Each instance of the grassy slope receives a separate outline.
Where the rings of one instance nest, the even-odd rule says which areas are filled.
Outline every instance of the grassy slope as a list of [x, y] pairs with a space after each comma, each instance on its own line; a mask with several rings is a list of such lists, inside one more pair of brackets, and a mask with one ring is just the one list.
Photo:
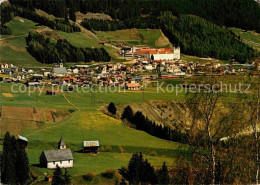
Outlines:
[[13, 20], [6, 24], [12, 29], [12, 35], [5, 35], [1, 36], [0, 49], [1, 56], [0, 57], [0, 61], [3, 62], [11, 63], [20, 66], [41, 66], [41, 64], [36, 61], [25, 49], [26, 45], [25, 37], [27, 36], [28, 32], [32, 30], [37, 28], [36, 23], [19, 17], [15, 17]]
[[[125, 125], [120, 121], [105, 115], [97, 110], [100, 106], [111, 101], [117, 104], [125, 104], [133, 102], [142, 102], [143, 94], [138, 92], [129, 92], [125, 93], [121, 92], [113, 93], [96, 93], [96, 105], [92, 105], [91, 93], [73, 93], [66, 93], [69, 100], [81, 109], [75, 112], [69, 119], [63, 122], [47, 124], [40, 128], [24, 130], [22, 134], [29, 139], [29, 147], [28, 154], [31, 165], [38, 164], [40, 154], [43, 150], [55, 148], [60, 137], [63, 135], [64, 139], [67, 144], [73, 151], [77, 151], [81, 149], [83, 140], [99, 140], [102, 147], [109, 145], [112, 147], [112, 152], [102, 152], [98, 155], [94, 155], [73, 153], [75, 161], [74, 168], [69, 170], [72, 175], [78, 182], [85, 173], [89, 171], [96, 173], [100, 173], [107, 168], [119, 168], [122, 166], [126, 166], [133, 152], [143, 152], [152, 164], [159, 167], [165, 160], [169, 166], [173, 165], [178, 154], [187, 150], [186, 146], [175, 142], [171, 142], [156, 138], [142, 131], [136, 130]], [[61, 94], [51, 97], [44, 94], [39, 96], [38, 91], [30, 96], [28, 94], [14, 93], [14, 98], [8, 98], [0, 95], [1, 100], [0, 105], [23, 106], [48, 107], [72, 109], [73, 107], [67, 103]], [[164, 100], [179, 99], [183, 99], [184, 95], [177, 96], [173, 93], [161, 93], [159, 97], [155, 92], [157, 90], [149, 88], [145, 94], [145, 99], [160, 99]], [[44, 172], [51, 174], [54, 171], [41, 168], [33, 167], [36, 172], [42, 177]], [[10, 84], [1, 84], [1, 92], [10, 93]], [[123, 146], [126, 153], [119, 153], [118, 146]], [[157, 156], [150, 156], [152, 151], [156, 151]]]
[[259, 51], [260, 51], [260, 34], [253, 31], [251, 31], [243, 32], [243, 30], [236, 28], [231, 28], [232, 31], [237, 35], [241, 37], [242, 41], [251, 46]]
[[106, 41], [110, 43], [115, 43], [122, 42], [126, 44], [131, 46], [134, 45], [145, 45], [153, 48], [154, 47], [169, 47], [170, 45], [169, 41], [162, 35], [159, 29], [145, 30], [147, 29], [125, 29], [127, 30], [109, 31], [110, 32], [97, 31], [96, 33], [99, 39], [102, 40]]

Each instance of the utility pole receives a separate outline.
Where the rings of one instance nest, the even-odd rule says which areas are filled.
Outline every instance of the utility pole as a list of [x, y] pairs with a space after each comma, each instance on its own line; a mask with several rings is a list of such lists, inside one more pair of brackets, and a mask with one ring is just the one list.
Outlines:
[[142, 89], [142, 102], [144, 102], [144, 89]]

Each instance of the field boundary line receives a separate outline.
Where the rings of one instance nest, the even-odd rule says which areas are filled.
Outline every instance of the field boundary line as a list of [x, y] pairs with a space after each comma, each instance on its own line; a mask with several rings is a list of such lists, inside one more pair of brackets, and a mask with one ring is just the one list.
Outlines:
[[78, 110], [79, 110], [81, 109], [72, 103], [70, 101], [67, 97], [65, 93], [62, 91], [61, 92], [61, 93], [64, 97], [67, 102], [71, 105]]
[[42, 127], [35, 131], [27, 134], [24, 135], [26, 136], [30, 136], [35, 134], [36, 133], [43, 131], [43, 130], [58, 126], [62, 125], [66, 123], [72, 119], [72, 117], [74, 117], [77, 112], [78, 114], [79, 110], [79, 109], [74, 112], [67, 118], [63, 120], [56, 122], [52, 123], [54, 124], [50, 123], [52, 125]]

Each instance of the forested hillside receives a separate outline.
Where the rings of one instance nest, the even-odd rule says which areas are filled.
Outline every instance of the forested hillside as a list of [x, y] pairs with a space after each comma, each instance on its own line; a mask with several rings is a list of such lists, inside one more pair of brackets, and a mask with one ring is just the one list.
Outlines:
[[256, 51], [252, 48], [243, 43], [236, 37], [234, 33], [227, 29], [216, 25], [199, 17], [192, 15], [182, 15], [178, 17], [171, 16], [171, 13], [166, 13], [160, 17], [162, 29], [171, 42], [179, 44], [181, 47], [183, 52], [190, 55], [196, 55], [202, 57], [211, 57], [226, 60], [231, 58], [244, 64], [248, 59], [256, 57]]
[[26, 39], [28, 52], [33, 56], [39, 61], [43, 63], [57, 63], [61, 60], [64, 62], [91, 62], [92, 60], [97, 62], [101, 61], [105, 61], [106, 62], [111, 60], [110, 56], [104, 48], [77, 48], [72, 45], [66, 40], [59, 39], [56, 43], [51, 43], [49, 38], [46, 39], [41, 35], [37, 33], [30, 32], [27, 38]]
[[253, 0], [159, 0], [161, 1], [155, 0], [144, 1], [136, 0], [69, 0], [64, 1], [50, 0], [49, 1], [43, 0], [10, 0], [11, 3], [29, 8], [37, 8], [45, 11], [58, 17], [66, 17], [68, 16], [73, 17], [75, 11], [81, 11], [82, 13], [93, 12], [103, 12], [108, 14], [113, 18], [122, 20], [134, 17], [139, 17], [142, 15], [148, 15], [159, 16], [161, 11], [171, 11], [174, 15], [187, 14], [191, 14], [199, 16], [221, 25], [231, 26], [260, 31], [260, 8], [257, 2]]
[[[226, 28], [232, 26], [244, 29], [248, 29], [260, 31], [260, 6], [253, 0], [159, 0], [161, 1], [153, 0], [146, 1], [130, 0], [68, 0], [64, 1], [54, 0], [8, 0], [14, 6], [3, 7], [1, 4], [1, 11], [3, 15], [1, 27], [1, 34], [11, 34], [12, 31], [4, 24], [11, 20], [13, 16], [17, 15], [31, 20], [54, 29], [66, 32], [76, 32], [81, 30], [73, 23], [76, 19], [75, 12], [79, 11], [83, 13], [94, 12], [106, 13], [114, 19], [103, 21], [104, 20], [87, 19], [83, 20], [82, 25], [89, 30], [93, 31], [113, 31], [128, 28], [137, 28], [141, 29], [150, 28], [162, 29], [163, 33], [168, 37], [172, 44], [176, 45], [180, 45], [184, 54], [195, 55], [201, 57], [211, 57], [219, 59], [228, 60], [234, 59], [241, 63], [246, 63], [258, 57], [259, 53], [241, 41], [242, 40]], [[55, 21], [36, 13], [35, 9], [39, 9], [56, 16]]]

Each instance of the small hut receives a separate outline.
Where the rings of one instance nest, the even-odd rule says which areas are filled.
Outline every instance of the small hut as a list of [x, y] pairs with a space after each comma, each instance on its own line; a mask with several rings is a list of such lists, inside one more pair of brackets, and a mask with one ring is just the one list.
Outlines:
[[28, 147], [28, 139], [25, 137], [19, 135], [15, 137], [19, 145], [22, 146], [27, 149]]
[[83, 141], [84, 152], [89, 153], [98, 153], [99, 145], [99, 141]]

